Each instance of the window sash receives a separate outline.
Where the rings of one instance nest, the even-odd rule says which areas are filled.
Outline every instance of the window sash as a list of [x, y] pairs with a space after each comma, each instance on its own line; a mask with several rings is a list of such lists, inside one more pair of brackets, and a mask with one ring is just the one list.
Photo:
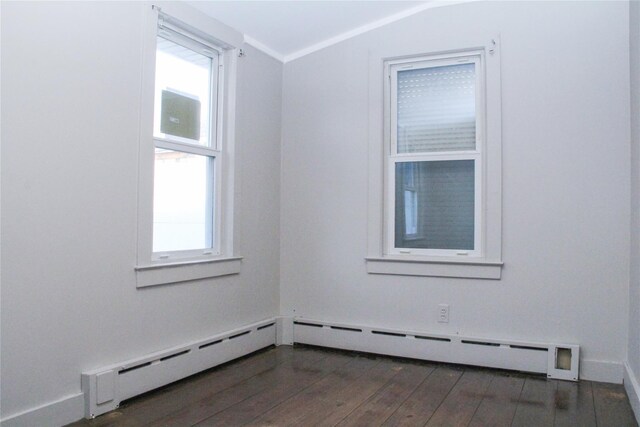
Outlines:
[[[387, 178], [387, 194], [385, 206], [387, 222], [386, 231], [386, 253], [390, 255], [446, 256], [451, 257], [467, 256], [472, 257], [479, 257], [483, 256], [482, 245], [483, 236], [482, 193], [482, 180], [483, 172], [482, 157], [479, 153], [473, 154], [449, 154], [439, 153], [439, 156], [432, 156], [418, 155], [399, 158], [392, 158], [388, 163], [386, 172]], [[474, 250], [402, 248], [395, 247], [396, 237], [395, 233], [396, 215], [396, 187], [395, 172], [397, 163], [410, 162], [422, 162], [443, 161], [448, 160], [474, 160]]]
[[[156, 146], [158, 148], [174, 153], [195, 154], [206, 159], [205, 169], [204, 196], [205, 194], [204, 236], [205, 243], [203, 247], [199, 248], [178, 250], [160, 251], [156, 251], [152, 253], [152, 261], [159, 260], [168, 260], [178, 254], [183, 257], [187, 255], [197, 256], [200, 255], [214, 255], [219, 254], [218, 238], [215, 223], [217, 216], [215, 212], [216, 208], [216, 192], [215, 185], [216, 181], [214, 177], [217, 167], [215, 156], [206, 155], [196, 152]], [[153, 238], [155, 238], [155, 226], [156, 220], [154, 211], [154, 216], [153, 220], [154, 226]]]
[[[204, 156], [208, 157], [213, 165], [213, 173], [209, 170], [207, 176], [207, 204], [212, 206], [207, 223], [211, 222], [211, 236], [206, 239], [211, 243], [208, 248], [154, 252], [151, 248], [151, 262], [163, 262], [194, 258], [205, 256], [218, 256], [222, 254], [222, 208], [221, 204], [223, 164], [222, 145], [222, 118], [224, 97], [222, 91], [224, 78], [221, 53], [222, 49], [200, 38], [186, 30], [167, 22], [160, 14], [158, 21], [156, 40], [161, 37], [212, 59], [210, 77], [209, 134], [207, 145], [203, 145], [195, 141], [173, 135], [166, 134], [153, 136], [153, 147], [157, 148]], [[154, 61], [154, 77], [155, 75], [155, 59]]]
[[390, 141], [390, 156], [410, 156], [417, 153], [399, 153], [397, 129], [398, 125], [398, 98], [397, 94], [398, 86], [398, 72], [413, 69], [431, 68], [470, 63], [475, 63], [475, 150], [450, 150], [417, 152], [421, 154], [431, 154], [455, 152], [483, 152], [484, 137], [484, 73], [482, 55], [478, 52], [468, 52], [447, 56], [434, 56], [427, 59], [391, 61], [387, 65], [387, 73], [389, 80], [388, 96], [389, 100], [389, 128], [387, 134]]
[[[161, 37], [174, 43], [210, 58], [211, 60], [211, 67], [209, 87], [211, 92], [209, 99], [209, 132], [207, 144], [204, 146], [209, 147], [213, 150], [220, 150], [222, 135], [222, 111], [223, 95], [221, 89], [223, 86], [223, 70], [221, 54], [219, 50], [209, 45], [205, 45], [201, 42], [191, 38], [185, 33], [180, 33], [173, 31], [167, 31], [166, 27], [161, 27], [159, 24], [157, 37]], [[198, 142], [177, 136], [168, 134], [163, 134], [162, 136], [154, 135], [154, 140], [161, 140], [171, 142], [178, 142], [186, 144], [201, 146]], [[154, 63], [154, 83], [155, 81], [155, 61]]]
[[[434, 55], [420, 58], [408, 58], [386, 62], [385, 67], [387, 82], [385, 90], [388, 103], [385, 107], [385, 142], [386, 148], [384, 178], [385, 182], [384, 209], [383, 215], [385, 227], [383, 235], [384, 255], [449, 257], [454, 258], [469, 257], [478, 258], [484, 256], [484, 222], [483, 209], [485, 197], [483, 187], [484, 183], [485, 143], [485, 90], [483, 52], [477, 51], [467, 51], [453, 54]], [[443, 161], [446, 160], [474, 160], [474, 250], [395, 248], [396, 183], [395, 174], [396, 164], [402, 162]], [[397, 134], [397, 73], [402, 70], [437, 67], [471, 62], [475, 64], [476, 143], [474, 150], [431, 151], [404, 153], [398, 153]]]
[[151, 261], [167, 261], [184, 258], [189, 258], [201, 256], [216, 256], [221, 255], [221, 218], [222, 210], [220, 194], [222, 190], [221, 182], [222, 178], [222, 162], [219, 160], [223, 157], [221, 152], [206, 147], [154, 139], [154, 147], [179, 152], [199, 155], [208, 157], [214, 164], [212, 175], [209, 171], [207, 185], [211, 187], [208, 203], [213, 204], [213, 209], [210, 210], [212, 217], [208, 219], [212, 225], [212, 244], [207, 248], [188, 250], [178, 250], [158, 252], [151, 252]]

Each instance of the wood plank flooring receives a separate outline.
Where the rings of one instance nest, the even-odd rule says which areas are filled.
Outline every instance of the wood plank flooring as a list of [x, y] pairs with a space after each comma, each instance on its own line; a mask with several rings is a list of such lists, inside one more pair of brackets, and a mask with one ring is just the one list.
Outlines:
[[123, 403], [119, 409], [92, 420], [82, 420], [69, 425], [74, 427], [203, 426], [475, 426], [637, 426], [623, 386], [585, 381], [577, 383], [552, 380], [539, 376], [504, 371], [434, 363], [303, 346], [269, 348], [178, 382]]

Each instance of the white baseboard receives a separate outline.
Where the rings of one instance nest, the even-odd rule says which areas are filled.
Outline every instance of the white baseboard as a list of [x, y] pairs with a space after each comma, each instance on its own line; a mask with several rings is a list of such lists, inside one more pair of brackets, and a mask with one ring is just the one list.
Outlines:
[[92, 418], [118, 408], [121, 401], [131, 398], [202, 371], [241, 357], [263, 348], [276, 344], [276, 318], [270, 318], [210, 337], [132, 359], [82, 373], [82, 388], [85, 395], [85, 417]]
[[587, 359], [581, 361], [580, 372], [580, 379], [601, 382], [620, 384], [623, 382], [624, 370], [623, 364], [619, 362], [592, 360]]
[[[547, 363], [551, 359], [545, 354], [539, 351], [529, 351], [546, 347], [550, 350], [555, 346], [562, 347], [567, 346], [557, 343], [537, 343], [521, 342], [475, 337], [463, 337], [456, 335], [436, 335], [423, 332], [392, 330], [360, 325], [343, 324], [299, 318], [294, 318], [294, 342], [337, 348], [450, 363], [465, 364], [542, 373], [546, 373], [550, 378], [577, 379], [577, 373], [570, 378], [566, 377], [562, 378], [549, 370], [553, 367]], [[603, 361], [583, 359], [579, 361], [580, 370], [578, 378], [582, 379], [621, 384], [623, 379], [623, 365], [619, 362]], [[488, 346], [465, 346], [460, 344], [471, 342], [493, 342]], [[431, 340], [417, 340], [419, 335], [432, 335]], [[348, 331], [355, 331], [364, 333], [353, 333]]]
[[50, 403], [4, 418], [0, 422], [0, 427], [58, 427], [78, 420], [83, 417], [84, 409], [84, 393], [78, 393]]
[[[188, 366], [172, 376], [165, 378], [156, 371], [152, 377], [160, 382], [152, 385], [150, 389], [158, 387], [200, 371], [251, 353], [256, 350], [276, 343], [276, 328], [264, 329], [276, 322], [276, 319], [269, 319], [219, 334], [202, 342], [221, 340], [220, 345], [206, 347], [206, 351], [195, 351], [201, 343], [197, 342], [188, 344], [185, 348], [190, 346], [194, 348], [192, 352], [193, 356], [189, 361]], [[80, 392], [46, 404], [15, 414], [10, 415], [0, 420], [0, 427], [57, 427], [68, 424], [83, 418], [86, 414], [85, 392]], [[237, 334], [242, 335], [230, 343], [229, 338], [234, 336], [239, 332], [251, 329], [251, 335]], [[152, 358], [156, 356], [160, 357], [165, 352], [159, 352], [147, 356]], [[118, 368], [127, 366], [129, 362], [114, 365]], [[176, 347], [166, 351], [171, 352], [182, 347]], [[195, 356], [198, 353], [210, 353], [207, 355]], [[126, 399], [136, 394], [126, 394]], [[178, 359], [170, 359], [169, 362], [173, 363]], [[155, 369], [161, 364], [153, 364]], [[291, 319], [291, 328], [293, 323]]]
[[[77, 393], [58, 400], [3, 418], [0, 422], [0, 427], [56, 427], [76, 421], [84, 416], [85, 393]], [[624, 378], [624, 385], [636, 417], [640, 424], [640, 386], [634, 373], [628, 365], [615, 362], [591, 360], [581, 360], [580, 365], [580, 378], [595, 381], [615, 383], [622, 383]], [[281, 345], [290, 345], [294, 343], [294, 317], [277, 317], [276, 322], [276, 344]], [[338, 346], [345, 349], [376, 352], [374, 346], [369, 348], [370, 341], [364, 348], [351, 345]], [[334, 343], [308, 342], [310, 344], [333, 346]], [[397, 354], [403, 356], [413, 357], [411, 355]], [[380, 353], [389, 353], [384, 350]], [[455, 363], [454, 359], [449, 361]]]
[[626, 361], [624, 367], [624, 386], [626, 391], [632, 408], [637, 421], [640, 425], [640, 385], [635, 374]]
[[307, 344], [395, 356], [449, 363], [463, 364], [548, 374], [549, 359], [551, 346], [543, 343], [519, 342], [453, 335], [435, 334], [418, 331], [396, 330], [362, 325], [329, 323], [324, 321], [295, 318], [294, 323], [294, 339], [296, 343]]

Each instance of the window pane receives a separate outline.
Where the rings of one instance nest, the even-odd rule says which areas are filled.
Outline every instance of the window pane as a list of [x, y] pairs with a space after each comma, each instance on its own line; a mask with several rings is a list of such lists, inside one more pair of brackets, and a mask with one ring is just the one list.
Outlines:
[[[445, 161], [396, 162], [395, 248], [474, 250], [475, 192], [474, 188], [475, 160], [453, 160]], [[406, 212], [409, 208], [413, 212]]]
[[397, 149], [399, 153], [459, 150], [474, 150], [476, 141], [475, 80], [475, 63], [464, 64], [398, 71], [397, 76]]
[[211, 82], [212, 60], [208, 57], [159, 36], [157, 40], [156, 65], [156, 77], [154, 115], [154, 137], [174, 137], [185, 138], [190, 142], [208, 145], [210, 124]]
[[211, 157], [155, 148], [153, 241], [153, 252], [159, 252], [209, 248], [213, 247], [213, 161]]

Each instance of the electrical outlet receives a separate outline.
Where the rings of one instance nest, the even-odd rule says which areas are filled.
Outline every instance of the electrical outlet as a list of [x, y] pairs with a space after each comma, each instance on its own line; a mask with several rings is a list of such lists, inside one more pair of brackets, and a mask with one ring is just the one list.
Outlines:
[[438, 322], [441, 323], [448, 323], [449, 321], [449, 305], [447, 304], [439, 304], [438, 307]]

